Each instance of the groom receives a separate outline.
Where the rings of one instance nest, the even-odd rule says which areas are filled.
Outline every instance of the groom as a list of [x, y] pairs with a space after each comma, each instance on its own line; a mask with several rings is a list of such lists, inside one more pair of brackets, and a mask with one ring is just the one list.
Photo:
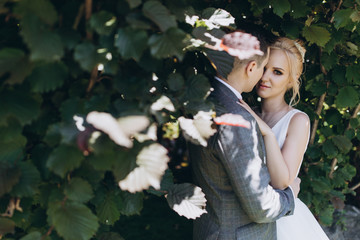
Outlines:
[[258, 38], [263, 55], [244, 60], [235, 59], [232, 71], [226, 76], [221, 76], [218, 68], [218, 75], [212, 83], [214, 90], [211, 95], [215, 105], [217, 117], [227, 113], [240, 115], [251, 124], [249, 128], [226, 125], [219, 125], [217, 133], [209, 139], [207, 148], [197, 145], [190, 145], [189, 150], [195, 183], [201, 187], [207, 197], [207, 214], [203, 214], [200, 218], [194, 221], [193, 240], [230, 240], [234, 239], [259, 240], [269, 240], [276, 239], [276, 220], [283, 216], [293, 214], [294, 206], [294, 199], [299, 191], [300, 179], [290, 188], [283, 190], [273, 189], [270, 184], [270, 178], [266, 164], [264, 142], [260, 131], [254, 118], [236, 102], [241, 98], [241, 92], [250, 92], [262, 76], [264, 67], [267, 63], [269, 58], [269, 46], [262, 36], [252, 33]]

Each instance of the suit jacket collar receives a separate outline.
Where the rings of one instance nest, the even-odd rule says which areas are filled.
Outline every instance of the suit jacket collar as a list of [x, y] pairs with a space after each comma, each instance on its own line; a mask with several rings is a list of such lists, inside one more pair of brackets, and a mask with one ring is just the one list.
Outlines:
[[234, 88], [229, 84], [223, 80], [216, 76], [215, 75], [215, 79], [223, 84], [228, 88], [236, 95], [238, 99], [242, 99], [242, 97], [240, 93]]

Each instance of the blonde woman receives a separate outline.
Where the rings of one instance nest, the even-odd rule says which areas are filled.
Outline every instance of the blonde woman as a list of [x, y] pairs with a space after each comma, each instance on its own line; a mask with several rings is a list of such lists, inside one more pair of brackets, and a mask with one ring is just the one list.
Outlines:
[[[292, 107], [298, 102], [299, 96], [300, 76], [303, 70], [303, 65], [305, 50], [300, 41], [296, 41], [286, 38], [280, 38], [271, 46], [269, 61], [265, 67], [263, 76], [256, 86], [257, 95], [262, 98], [260, 111], [255, 113], [242, 99], [240, 104], [250, 112], [254, 116], [258, 123], [265, 142], [267, 165], [271, 178], [271, 184], [274, 188], [281, 189], [288, 187], [297, 176], [307, 147], [309, 137], [310, 123], [308, 116], [303, 112]], [[295, 240], [313, 240], [329, 239], [328, 238], [310, 211], [304, 203], [297, 198], [295, 202], [295, 209], [294, 214], [277, 220], [277, 239], [282, 240], [288, 239]], [[284, 95], [289, 91], [293, 94], [289, 104], [285, 101]]]

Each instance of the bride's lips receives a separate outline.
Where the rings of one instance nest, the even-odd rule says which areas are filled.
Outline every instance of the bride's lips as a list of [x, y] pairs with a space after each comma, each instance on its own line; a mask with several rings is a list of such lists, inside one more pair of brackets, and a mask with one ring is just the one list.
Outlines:
[[262, 84], [258, 84], [258, 88], [261, 89], [265, 89], [270, 88], [270, 87]]

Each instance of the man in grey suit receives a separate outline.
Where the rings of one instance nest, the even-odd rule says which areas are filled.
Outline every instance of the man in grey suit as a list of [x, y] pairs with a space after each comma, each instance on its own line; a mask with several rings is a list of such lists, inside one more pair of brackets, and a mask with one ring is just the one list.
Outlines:
[[211, 95], [214, 103], [217, 117], [229, 113], [241, 115], [244, 119], [250, 123], [250, 128], [241, 127], [230, 124], [218, 125], [218, 132], [208, 140], [208, 147], [190, 144], [189, 149], [195, 183], [201, 187], [207, 199], [207, 214], [203, 214], [200, 218], [194, 221], [193, 240], [229, 240], [233, 239], [260, 240], [269, 240], [276, 239], [276, 220], [283, 216], [293, 214], [294, 206], [294, 199], [299, 191], [300, 180], [295, 181], [291, 187], [284, 190], [273, 189], [270, 183], [270, 178], [266, 164], [266, 156], [263, 138], [255, 119], [243, 108], [237, 103], [243, 92], [250, 92], [262, 76], [264, 67], [268, 63], [269, 49], [267, 42], [259, 35], [257, 37], [260, 42], [260, 49], [264, 52], [263, 56], [257, 56], [244, 60], [235, 59], [233, 69], [227, 77], [223, 77], [219, 73], [212, 83], [214, 90]]

